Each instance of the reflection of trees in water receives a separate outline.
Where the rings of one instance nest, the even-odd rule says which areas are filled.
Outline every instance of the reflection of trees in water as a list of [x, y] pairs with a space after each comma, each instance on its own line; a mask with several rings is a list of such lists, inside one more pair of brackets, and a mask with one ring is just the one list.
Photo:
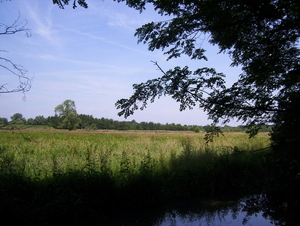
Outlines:
[[270, 219], [271, 221], [271, 218], [268, 213], [264, 211], [267, 201], [267, 196], [263, 195], [255, 195], [244, 199], [240, 202], [240, 206], [243, 212], [247, 213], [246, 214], [245, 218], [243, 219], [243, 223], [246, 224], [253, 215], [256, 216], [258, 212], [259, 213], [262, 213], [262, 216], [267, 219]]
[[207, 201], [201, 202], [196, 205], [183, 205], [175, 210], [176, 209], [172, 210], [165, 214], [165, 218], [155, 224], [156, 225], [163, 225], [178, 226], [183, 224], [181, 223], [188, 224], [194, 222], [199, 222], [202, 226], [204, 222], [206, 225], [215, 225], [215, 222], [222, 222], [226, 221], [225, 216], [232, 215], [233, 220], [238, 214], [239, 210], [237, 202], [233, 202], [217, 201], [209, 200]]
[[[299, 212], [295, 209], [289, 209], [286, 204], [281, 202], [276, 198], [265, 195], [254, 195], [235, 201], [223, 201], [215, 200], [199, 201], [195, 200], [191, 201], [179, 201], [166, 206], [162, 204], [154, 204], [144, 203], [140, 206], [128, 204], [128, 207], [115, 205], [111, 206], [99, 206], [97, 215], [93, 216], [87, 212], [87, 216], [77, 216], [76, 208], [69, 206], [73, 214], [65, 214], [66, 219], [61, 219], [57, 221], [57, 217], [55, 213], [48, 212], [49, 218], [44, 222], [51, 221], [50, 225], [70, 225], [74, 226], [81, 225], [93, 226], [97, 225], [106, 226], [141, 226], [176, 226], [199, 225], [203, 226], [212, 225], [233, 225], [233, 221], [236, 220], [242, 224], [247, 225], [252, 217], [261, 216], [266, 219], [266, 225], [269, 222], [277, 226], [299, 225], [300, 219]], [[67, 222], [67, 224], [59, 224], [60, 221], [62, 223]], [[26, 223], [21, 225], [33, 225]], [[263, 222], [258, 225], [264, 225]], [[79, 213], [83, 211], [81, 209]]]
[[211, 212], [204, 209], [199, 212], [195, 213], [181, 214], [181, 213], [177, 211], [173, 211], [166, 214], [164, 219], [162, 222], [161, 220], [159, 224], [156, 225], [163, 225], [178, 226], [183, 224], [181, 223], [188, 224], [194, 222], [199, 222], [202, 226], [204, 222], [206, 226], [207, 225], [215, 225], [215, 222], [221, 222], [226, 221], [225, 217], [230, 214], [231, 209], [225, 210], [220, 210], [212, 212]]
[[274, 225], [282, 226], [287, 225], [299, 225], [300, 218], [299, 213], [299, 208], [292, 207], [290, 208], [286, 202], [281, 201], [280, 197], [273, 197], [266, 195], [254, 195], [244, 199], [240, 204], [242, 208], [242, 211], [247, 213], [247, 214], [244, 220], [247, 221], [252, 216], [256, 214], [261, 212], [263, 217], [270, 220]]
[[[183, 222], [185, 225], [194, 222], [198, 222], [202, 225], [216, 225], [217, 222], [223, 222], [230, 225], [228, 216], [233, 220], [243, 217], [239, 221], [246, 226], [250, 219], [259, 215], [266, 219], [266, 224], [273, 224], [278, 226], [293, 225], [298, 225], [299, 221], [299, 217], [296, 209], [292, 210], [289, 210], [285, 203], [280, 203], [279, 199], [265, 195], [253, 195], [242, 199], [237, 202], [211, 201], [207, 201], [196, 204], [184, 204], [174, 209], [168, 211], [165, 215], [163, 219], [158, 219], [154, 225], [180, 226]], [[240, 213], [244, 213], [241, 216]]]

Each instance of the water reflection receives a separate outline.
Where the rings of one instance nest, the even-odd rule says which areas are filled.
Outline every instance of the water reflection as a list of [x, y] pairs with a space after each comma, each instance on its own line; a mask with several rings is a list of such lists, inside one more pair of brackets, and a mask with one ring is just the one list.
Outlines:
[[[206, 200], [178, 201], [168, 206], [150, 206], [133, 210], [134, 209], [128, 209], [121, 211], [113, 211], [109, 210], [94, 222], [89, 222], [85, 221], [84, 225], [100, 225], [129, 226], [200, 226], [247, 226], [254, 225], [265, 226], [274, 225], [278, 226], [295, 225], [299, 225], [300, 219], [297, 211], [289, 211], [286, 205], [279, 204], [278, 200], [269, 197], [265, 195], [254, 195], [235, 201]], [[83, 225], [77, 221], [74, 225]]]
[[192, 225], [211, 226], [221, 226], [225, 225], [234, 226], [246, 225], [244, 226], [257, 225], [263, 226], [276, 225], [287, 225], [282, 218], [275, 220], [271, 214], [275, 212], [269, 207], [265, 207], [268, 201], [268, 197], [264, 195], [256, 195], [254, 196], [248, 197], [241, 199], [236, 202], [230, 201], [224, 201], [208, 200], [199, 202], [198, 205], [195, 205], [193, 210], [183, 210], [186, 208], [180, 209], [172, 210], [166, 213], [162, 221], [155, 224], [155, 226], [188, 226]]
[[181, 215], [179, 212], [175, 211], [166, 214], [162, 222], [155, 225], [156, 226], [192, 226], [196, 225], [207, 226], [237, 226], [246, 225], [244, 226], [256, 225], [265, 226], [274, 225], [272, 221], [267, 218], [263, 217], [263, 213], [261, 212], [255, 214], [249, 217], [247, 213], [240, 210], [238, 211], [231, 210], [229, 211], [218, 211], [214, 213], [207, 213], [204, 210], [202, 214], [197, 213], [192, 213], [185, 215]]
[[[279, 226], [288, 225], [298, 225], [286, 221], [286, 217], [279, 212], [286, 212], [283, 207], [278, 208], [273, 206], [269, 206], [270, 202], [269, 198], [264, 195], [257, 195], [248, 197], [235, 201], [226, 201], [214, 200], [198, 201], [180, 202], [170, 208], [162, 210], [150, 208], [146, 213], [139, 212], [135, 217], [127, 215], [127, 217], [123, 218], [119, 225], [126, 226], [148, 225], [155, 226], [226, 226], [239, 226], [243, 225], [247, 226], [254, 225], [266, 226], [275, 225]], [[119, 223], [114, 222], [114, 226]]]
[[189, 210], [186, 208], [178, 208], [167, 212], [164, 216], [162, 220], [157, 222], [154, 226], [190, 226], [194, 225], [209, 226], [239, 226], [243, 225], [247, 226], [254, 225], [266, 226], [273, 225], [281, 226], [286, 225], [299, 225], [299, 217], [297, 213], [289, 213], [286, 206], [273, 201], [273, 199], [265, 195], [254, 195], [238, 200], [237, 202], [227, 201], [218, 201], [212, 200], [202, 201], [192, 207], [193, 209]]

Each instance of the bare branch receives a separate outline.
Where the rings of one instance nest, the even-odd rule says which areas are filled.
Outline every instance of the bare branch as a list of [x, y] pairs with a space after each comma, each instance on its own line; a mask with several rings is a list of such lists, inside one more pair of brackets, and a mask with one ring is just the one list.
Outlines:
[[[6, 70], [11, 74], [17, 77], [19, 85], [15, 88], [8, 88], [8, 84], [0, 84], [0, 94], [3, 93], [7, 93], [22, 92], [24, 95], [23, 99], [26, 99], [25, 92], [26, 92], [30, 91], [32, 78], [29, 78], [27, 74], [27, 70], [26, 70], [20, 65], [16, 64], [10, 60], [5, 57], [0, 56], [0, 67], [5, 69]], [[26, 36], [30, 38], [31, 34], [30, 29], [26, 28], [27, 22], [27, 20], [24, 20], [20, 21], [20, 12], [16, 20], [10, 25], [6, 25], [2, 23], [0, 23], [0, 35], [10, 35], [15, 34], [19, 32], [25, 32]], [[0, 52], [8, 53], [4, 50], [0, 50]]]
[[30, 29], [26, 28], [28, 22], [29, 21], [25, 20], [20, 21], [20, 13], [18, 13], [18, 18], [10, 25], [6, 25], [2, 23], [0, 23], [0, 35], [9, 35], [14, 34], [20, 32], [25, 32], [26, 36], [29, 37], [31, 36], [31, 32]]
[[156, 61], [151, 61], [153, 64], [157, 66], [159, 70], [164, 74], [162, 75], [166, 75], [165, 71], [160, 67]]
[[[30, 91], [32, 78], [29, 78], [27, 74], [27, 71], [20, 65], [18, 65], [14, 63], [8, 59], [1, 57], [0, 58], [0, 67], [4, 68], [5, 69], [17, 77], [19, 84], [16, 88], [7, 88], [7, 85], [9, 84], [1, 84], [0, 87], [0, 94], [3, 93], [7, 93], [22, 92], [24, 95], [24, 99], [25, 97], [25, 92], [26, 92]], [[4, 60], [4, 63], [1, 63], [1, 61], [3, 62]]]

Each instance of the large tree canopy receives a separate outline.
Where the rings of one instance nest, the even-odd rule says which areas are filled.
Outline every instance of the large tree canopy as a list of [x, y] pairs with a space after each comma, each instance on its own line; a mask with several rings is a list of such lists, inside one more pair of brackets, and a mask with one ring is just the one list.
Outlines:
[[206, 59], [204, 49], [197, 45], [198, 37], [204, 33], [209, 34], [209, 41], [213, 44], [218, 45], [221, 52], [228, 53], [232, 60], [232, 66], [241, 66], [243, 72], [232, 86], [226, 87], [223, 74], [217, 72], [212, 68], [200, 68], [193, 72], [186, 67], [182, 68], [178, 67], [163, 73], [162, 77], [150, 80], [144, 83], [133, 85], [135, 92], [130, 98], [120, 100], [115, 104], [121, 111], [119, 115], [129, 116], [137, 109], [146, 107], [147, 103], [162, 95], [170, 95], [180, 103], [180, 110], [187, 108], [192, 108], [197, 105], [205, 110], [214, 123], [225, 123], [234, 118], [248, 124], [252, 135], [256, 133], [260, 125], [271, 123], [276, 125], [273, 132], [273, 140], [284, 134], [284, 143], [288, 140], [300, 141], [298, 132], [300, 109], [297, 105], [300, 100], [300, 66], [299, 62], [300, 4], [297, 0], [256, 0], [252, 1], [232, 0], [196, 0], [186, 1], [146, 0], [144, 1], [127, 1], [127, 4], [140, 10], [144, 10], [145, 3], [152, 3], [157, 11], [163, 15], [169, 15], [174, 18], [167, 21], [147, 23], [135, 31], [139, 41], [148, 44], [149, 50], [162, 49], [169, 58], [179, 57], [183, 54], [187, 55], [192, 59]]
[[251, 136], [256, 133], [260, 125], [267, 124], [275, 124], [272, 139], [277, 146], [283, 142], [277, 140], [299, 142], [300, 138], [298, 132], [300, 112], [298, 105], [300, 101], [300, 81], [299, 77], [300, 67], [299, 61], [300, 5], [299, 0], [172, 0], [115, 0], [119, 2], [125, 2], [129, 6], [141, 11], [146, 9], [147, 4], [152, 4], [157, 12], [162, 15], [168, 15], [171, 19], [165, 21], [148, 23], [137, 29], [135, 34], [140, 42], [147, 44], [150, 51], [157, 49], [162, 49], [169, 59], [187, 55], [193, 60], [207, 60], [204, 49], [199, 44], [199, 37], [203, 34], [207, 34], [211, 43], [220, 47], [220, 52], [229, 54], [232, 60], [232, 66], [239, 66], [243, 69], [238, 79], [232, 86], [226, 86], [225, 75], [212, 68], [202, 68], [192, 71], [187, 67], [176, 67], [166, 72], [155, 63], [162, 73], [161, 77], [149, 80], [143, 83], [133, 85], [134, 94], [127, 99], [121, 99], [116, 102], [116, 107], [121, 110], [118, 115], [127, 117], [139, 109], [144, 109], [148, 103], [163, 95], [169, 95], [180, 103], [180, 110], [197, 106], [205, 110], [214, 123], [226, 123], [233, 119], [238, 119], [249, 126]]

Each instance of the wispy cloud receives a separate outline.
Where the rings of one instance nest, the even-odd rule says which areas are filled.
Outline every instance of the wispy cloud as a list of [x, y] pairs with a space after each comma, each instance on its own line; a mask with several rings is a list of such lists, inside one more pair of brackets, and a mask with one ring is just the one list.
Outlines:
[[94, 34], [91, 32], [83, 32], [77, 29], [74, 29], [64, 28], [65, 31], [69, 30], [68, 31], [73, 33], [73, 35], [75, 35], [84, 36], [87, 40], [91, 39], [96, 40], [98, 40], [105, 43], [115, 46], [120, 47], [124, 49], [139, 53], [145, 55], [147, 55], [153, 57], [154, 55], [154, 54], [148, 51], [144, 51], [137, 48], [133, 48], [127, 45], [122, 44], [122, 43], [110, 40]]
[[[150, 20], [141, 19], [139, 12], [135, 10], [128, 7], [121, 3], [117, 4], [114, 2], [95, 1], [91, 1], [89, 7], [90, 13], [96, 16], [100, 17], [105, 21], [107, 25], [117, 27], [128, 29], [129, 29], [131, 33], [133, 31], [140, 26], [152, 20], [148, 19]], [[100, 14], [98, 13], [101, 12]]]
[[53, 28], [51, 11], [52, 7], [52, 6], [48, 9], [46, 13], [42, 14], [39, 12], [41, 12], [38, 8], [38, 7], [33, 4], [28, 5], [28, 2], [25, 2], [26, 8], [30, 18], [30, 21], [34, 23], [36, 27], [32, 30], [36, 33], [45, 39], [52, 45], [56, 48], [61, 48], [62, 45], [60, 41], [57, 37], [55, 29]]
[[[75, 60], [70, 58], [66, 58], [49, 54], [44, 54], [34, 55], [26, 54], [26, 57], [29, 57], [39, 59], [46, 60], [47, 62], [54, 61], [67, 64], [69, 68], [74, 68], [74, 70], [66, 70], [70, 73], [78, 73], [85, 74], [98, 73], [105, 72], [116, 73], [119, 75], [126, 74], [130, 74], [140, 72], [145, 72], [148, 70], [146, 69], [141, 68], [138, 66], [117, 66], [117, 65], [113, 63], [111, 64], [107, 64], [96, 62], [81, 60]], [[62, 71], [63, 74], [67, 71]], [[70, 66], [70, 64], [74, 65], [75, 66]], [[56, 74], [58, 72], [54, 70]], [[73, 67], [76, 66], [76, 68]]]
[[129, 18], [126, 14], [122, 13], [119, 13], [113, 12], [107, 15], [108, 19], [109, 20], [107, 24], [110, 26], [116, 26], [121, 27], [126, 29], [135, 30], [135, 29], [143, 24], [140, 20], [134, 19], [129, 19]]

